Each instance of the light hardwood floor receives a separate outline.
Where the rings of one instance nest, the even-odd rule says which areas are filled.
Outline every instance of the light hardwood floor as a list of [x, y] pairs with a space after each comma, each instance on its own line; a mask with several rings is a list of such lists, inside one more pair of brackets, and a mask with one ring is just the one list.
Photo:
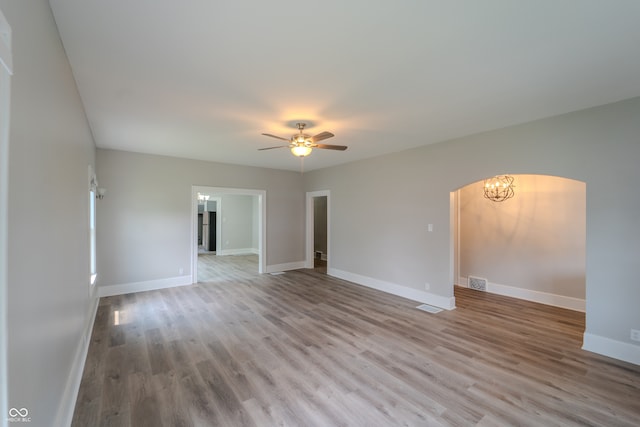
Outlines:
[[431, 314], [415, 309], [417, 303], [356, 285], [309, 270], [299, 270], [276, 276], [238, 271], [242, 258], [227, 257], [216, 266], [211, 282], [184, 287], [104, 298], [100, 302], [73, 421], [74, 426], [369, 426], [474, 426], [518, 425], [525, 426], [638, 426], [640, 421], [640, 367], [580, 350], [584, 321], [584, 314], [464, 289], [456, 289], [457, 310]]

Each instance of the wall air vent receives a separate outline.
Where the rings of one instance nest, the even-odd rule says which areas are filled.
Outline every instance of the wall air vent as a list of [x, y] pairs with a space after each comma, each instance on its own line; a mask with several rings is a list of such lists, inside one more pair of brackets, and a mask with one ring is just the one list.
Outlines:
[[469, 276], [468, 279], [468, 287], [475, 290], [482, 291], [486, 291], [487, 283], [487, 279], [482, 278], [473, 276]]

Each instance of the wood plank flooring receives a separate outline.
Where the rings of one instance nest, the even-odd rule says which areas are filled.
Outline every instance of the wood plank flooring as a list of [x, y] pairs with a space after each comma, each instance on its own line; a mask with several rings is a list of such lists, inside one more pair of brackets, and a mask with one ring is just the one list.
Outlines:
[[640, 367], [581, 350], [584, 314], [464, 289], [456, 289], [457, 310], [431, 314], [415, 309], [417, 303], [326, 276], [310, 270], [299, 270], [276, 276], [243, 272], [238, 266], [253, 261], [232, 256], [219, 258], [208, 283], [101, 299], [73, 420], [73, 426], [526, 426], [638, 426], [640, 422]]
[[198, 282], [215, 282], [238, 279], [250, 279], [256, 277], [258, 272], [258, 255], [252, 255], [218, 256], [214, 254], [198, 254]]

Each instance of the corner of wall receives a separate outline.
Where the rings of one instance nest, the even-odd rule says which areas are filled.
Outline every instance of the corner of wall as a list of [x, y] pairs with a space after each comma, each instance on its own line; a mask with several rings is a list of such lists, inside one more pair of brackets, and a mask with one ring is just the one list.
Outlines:
[[601, 336], [585, 332], [583, 336], [583, 344], [582, 349], [588, 351], [637, 365], [640, 365], [640, 346], [635, 345], [628, 343], [615, 340]]

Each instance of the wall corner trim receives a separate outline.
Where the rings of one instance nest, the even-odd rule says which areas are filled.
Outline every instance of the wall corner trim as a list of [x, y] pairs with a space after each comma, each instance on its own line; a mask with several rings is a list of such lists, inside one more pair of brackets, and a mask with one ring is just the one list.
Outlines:
[[585, 332], [583, 336], [583, 344], [582, 349], [595, 353], [630, 363], [637, 365], [640, 365], [640, 346], [624, 342]]
[[328, 275], [352, 282], [364, 286], [419, 302], [431, 305], [448, 310], [455, 309], [455, 297], [446, 297], [400, 285], [361, 275], [333, 268], [328, 268], [327, 273]]
[[102, 285], [98, 287], [98, 295], [101, 297], [113, 296], [146, 291], [155, 290], [181, 286], [185, 286], [193, 284], [191, 275], [186, 275], [184, 276], [180, 276], [154, 280], [112, 285]]

